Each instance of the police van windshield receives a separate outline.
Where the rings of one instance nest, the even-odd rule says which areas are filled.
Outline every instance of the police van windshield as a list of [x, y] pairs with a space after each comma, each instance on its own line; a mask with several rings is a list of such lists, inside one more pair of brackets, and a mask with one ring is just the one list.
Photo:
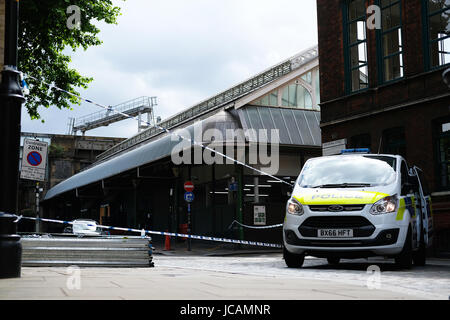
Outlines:
[[313, 159], [306, 164], [298, 180], [298, 184], [303, 188], [345, 188], [368, 187], [387, 185], [393, 183], [396, 177], [396, 160], [394, 157], [378, 156], [339, 156], [337, 157], [328, 157]]

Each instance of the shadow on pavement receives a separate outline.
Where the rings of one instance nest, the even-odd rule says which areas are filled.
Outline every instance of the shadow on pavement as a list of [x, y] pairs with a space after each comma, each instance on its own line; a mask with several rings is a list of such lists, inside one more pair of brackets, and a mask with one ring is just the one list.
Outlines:
[[[302, 267], [303, 269], [336, 270], [361, 271], [366, 271], [369, 267], [374, 265], [379, 267], [381, 271], [409, 272], [414, 271], [414, 272], [421, 271], [445, 271], [450, 272], [449, 266], [443, 265], [438, 265], [434, 264], [422, 266], [413, 266], [409, 269], [402, 268], [398, 266], [392, 261], [366, 261], [368, 262], [352, 261], [346, 260], [335, 265], [328, 264], [328, 262], [323, 258], [323, 264], [307, 265]], [[317, 259], [317, 263], [320, 263], [322, 259]]]

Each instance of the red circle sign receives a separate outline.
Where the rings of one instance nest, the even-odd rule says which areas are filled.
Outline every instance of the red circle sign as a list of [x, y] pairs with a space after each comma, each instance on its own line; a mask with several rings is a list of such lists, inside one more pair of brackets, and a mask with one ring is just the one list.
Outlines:
[[27, 157], [27, 161], [30, 165], [35, 167], [38, 166], [42, 163], [42, 157], [40, 153], [36, 151], [31, 151], [33, 152], [28, 153]]
[[194, 190], [194, 186], [192, 182], [191, 181], [187, 181], [186, 183], [185, 181], [184, 187], [185, 191], [190, 192], [192, 192]]

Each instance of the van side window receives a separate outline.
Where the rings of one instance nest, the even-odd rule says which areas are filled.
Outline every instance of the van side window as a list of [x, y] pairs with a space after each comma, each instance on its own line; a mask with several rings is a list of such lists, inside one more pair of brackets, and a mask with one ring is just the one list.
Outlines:
[[429, 196], [430, 194], [429, 187], [425, 174], [420, 170], [418, 170], [419, 178], [422, 186], [423, 192], [425, 196]]
[[402, 192], [401, 190], [402, 195], [405, 195], [409, 192], [406, 190], [404, 190], [403, 186], [409, 182], [409, 178], [408, 180], [409, 175], [408, 172], [408, 168], [405, 162], [403, 161], [402, 160], [400, 172], [401, 174], [401, 182]]
[[409, 176], [409, 181], [411, 184], [411, 188], [413, 191], [413, 192], [418, 194], [419, 192], [419, 181], [417, 176]]

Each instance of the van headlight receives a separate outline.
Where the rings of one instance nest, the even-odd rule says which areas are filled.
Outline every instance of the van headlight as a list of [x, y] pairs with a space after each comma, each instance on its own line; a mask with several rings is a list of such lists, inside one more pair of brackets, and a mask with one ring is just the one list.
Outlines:
[[392, 195], [394, 196], [389, 196], [381, 199], [374, 203], [370, 210], [370, 213], [374, 215], [396, 212], [396, 211], [398, 207], [398, 199], [397, 195]]
[[302, 215], [304, 212], [303, 207], [298, 201], [293, 198], [292, 198], [288, 200], [286, 209], [289, 214], [298, 215]]

